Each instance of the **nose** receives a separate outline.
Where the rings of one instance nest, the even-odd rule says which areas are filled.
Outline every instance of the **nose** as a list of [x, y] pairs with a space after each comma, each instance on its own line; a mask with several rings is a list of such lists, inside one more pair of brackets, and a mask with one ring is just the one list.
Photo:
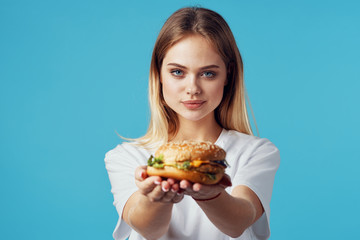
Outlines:
[[196, 76], [190, 76], [188, 82], [186, 92], [187, 94], [192, 96], [195, 95], [199, 95], [201, 93], [201, 89], [199, 85], [198, 80]]

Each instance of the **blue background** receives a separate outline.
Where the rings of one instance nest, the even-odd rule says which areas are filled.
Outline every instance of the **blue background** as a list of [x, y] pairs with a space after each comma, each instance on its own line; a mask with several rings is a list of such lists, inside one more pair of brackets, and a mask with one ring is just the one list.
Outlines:
[[116, 132], [127, 137], [138, 137], [145, 133], [149, 117], [147, 98], [147, 83], [151, 53], [157, 35], [166, 18], [180, 7], [199, 4], [222, 14], [232, 28], [244, 60], [246, 84], [261, 136], [272, 140], [281, 151], [282, 162], [276, 178], [272, 202], [271, 228], [273, 240], [298, 239], [353, 239], [359, 235], [359, 171], [360, 163], [359, 144], [360, 36], [360, 5], [358, 1], [201, 1], [37, 1], [0, 0], [0, 226], [0, 239], [110, 239], [118, 217], [114, 207], [108, 178], [103, 161], [105, 153], [121, 142]]

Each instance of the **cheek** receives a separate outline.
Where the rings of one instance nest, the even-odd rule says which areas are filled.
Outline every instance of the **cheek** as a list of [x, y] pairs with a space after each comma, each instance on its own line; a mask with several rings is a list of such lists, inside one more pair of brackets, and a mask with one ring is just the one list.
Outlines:
[[220, 85], [213, 86], [210, 91], [207, 92], [211, 95], [209, 96], [213, 96], [215, 102], [216, 101], [221, 101], [223, 96], [224, 90], [224, 85], [222, 84], [218, 84]]
[[166, 81], [163, 81], [162, 89], [164, 98], [166, 102], [173, 101], [178, 97], [179, 93], [181, 93], [181, 88], [177, 84], [171, 83], [165, 80]]
[[172, 87], [170, 83], [169, 85], [166, 81], [164, 82], [163, 83], [163, 93], [164, 95], [168, 95], [175, 92], [177, 90], [175, 90], [173, 85]]
[[221, 102], [223, 98], [223, 89], [221, 88], [217, 91], [216, 96], [216, 100], [218, 106]]

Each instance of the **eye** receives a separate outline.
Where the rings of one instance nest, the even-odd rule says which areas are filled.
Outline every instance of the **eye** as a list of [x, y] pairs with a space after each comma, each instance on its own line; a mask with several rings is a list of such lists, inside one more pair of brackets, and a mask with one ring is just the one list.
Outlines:
[[182, 70], [176, 69], [174, 70], [173, 71], [172, 69], [171, 74], [177, 77], [183, 76], [184, 74]]
[[206, 71], [201, 74], [201, 75], [207, 78], [214, 78], [216, 75], [217, 74], [211, 71]]

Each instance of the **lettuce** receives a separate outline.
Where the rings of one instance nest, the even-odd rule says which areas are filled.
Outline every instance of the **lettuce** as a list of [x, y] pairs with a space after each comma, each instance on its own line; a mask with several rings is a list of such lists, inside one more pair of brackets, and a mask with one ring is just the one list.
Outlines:
[[164, 168], [163, 157], [163, 155], [160, 155], [160, 156], [156, 158], [151, 155], [147, 162], [149, 167], [150, 166], [156, 168]]

